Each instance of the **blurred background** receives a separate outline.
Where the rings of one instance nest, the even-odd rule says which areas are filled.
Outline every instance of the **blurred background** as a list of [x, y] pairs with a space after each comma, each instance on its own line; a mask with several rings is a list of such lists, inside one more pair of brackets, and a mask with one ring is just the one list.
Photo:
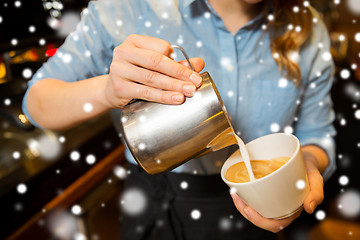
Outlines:
[[[87, 6], [88, 0], [3, 0], [0, 4], [0, 214], [0, 239], [117, 239], [123, 180], [126, 176], [123, 154], [124, 149], [108, 115], [101, 116], [68, 131], [49, 131], [36, 128], [29, 123], [21, 110], [21, 102], [28, 81], [43, 62], [56, 53], [65, 38], [75, 27], [80, 18], [80, 12]], [[332, 45], [331, 52], [336, 64], [336, 75], [332, 93], [336, 115], [335, 125], [338, 132], [336, 139], [337, 149], [336, 159], [338, 168], [334, 175], [325, 183], [325, 199], [313, 215], [303, 214], [299, 219], [279, 234], [279, 239], [360, 239], [360, 136], [360, 94], [360, 0], [319, 0], [310, 2], [322, 15], [330, 33]]]

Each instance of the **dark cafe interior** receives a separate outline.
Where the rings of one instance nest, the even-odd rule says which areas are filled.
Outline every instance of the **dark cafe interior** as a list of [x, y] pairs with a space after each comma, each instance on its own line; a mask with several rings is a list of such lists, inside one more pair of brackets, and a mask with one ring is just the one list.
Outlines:
[[[37, 128], [30, 123], [22, 111], [21, 102], [29, 80], [36, 71], [49, 57], [53, 56], [66, 37], [75, 27], [80, 18], [80, 13], [88, 4], [89, 0], [3, 0], [0, 4], [0, 217], [0, 239], [67, 239], [62, 235], [66, 228], [78, 234], [71, 239], [115, 239], [119, 232], [118, 220], [121, 210], [121, 198], [124, 177], [126, 176], [124, 152], [124, 146], [114, 128], [110, 115], [105, 114], [68, 130], [54, 131]], [[334, 124], [337, 131], [336, 138], [336, 158], [337, 170], [325, 184], [324, 188], [325, 198], [312, 215], [308, 214], [304, 211], [296, 221], [278, 233], [278, 240], [297, 239], [325, 240], [360, 239], [360, 160], [360, 61], [360, 1], [352, 0], [319, 0], [310, 2], [321, 14], [330, 34], [331, 44], [331, 51], [336, 67], [334, 83], [331, 91], [336, 117]]]

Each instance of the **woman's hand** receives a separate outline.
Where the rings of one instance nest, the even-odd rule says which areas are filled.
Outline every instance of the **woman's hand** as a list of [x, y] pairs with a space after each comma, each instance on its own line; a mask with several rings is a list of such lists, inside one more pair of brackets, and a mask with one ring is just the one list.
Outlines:
[[185, 100], [184, 96], [192, 97], [197, 88], [201, 86], [202, 79], [198, 72], [202, 70], [204, 66], [204, 61], [199, 58], [192, 58], [191, 62], [196, 72], [190, 70], [185, 61], [180, 62], [176, 62], [169, 57], [173, 52], [173, 50], [168, 42], [157, 38], [147, 36], [135, 35], [130, 35], [122, 44], [115, 48], [108, 78], [104, 93], [107, 103], [110, 108], [122, 108], [132, 99], [141, 99], [168, 104], [180, 104]]
[[[284, 228], [301, 215], [302, 210], [287, 218], [279, 220], [270, 219], [262, 216], [257, 212], [246, 204], [236, 193], [231, 193], [234, 203], [238, 211], [247, 219], [255, 225], [266, 230], [276, 233]], [[308, 157], [304, 159], [305, 164], [310, 187], [310, 190], [304, 202], [304, 208], [307, 213], [312, 214], [317, 206], [321, 203], [324, 197], [323, 190], [323, 181], [322, 176], [318, 168], [316, 163], [313, 158]]]

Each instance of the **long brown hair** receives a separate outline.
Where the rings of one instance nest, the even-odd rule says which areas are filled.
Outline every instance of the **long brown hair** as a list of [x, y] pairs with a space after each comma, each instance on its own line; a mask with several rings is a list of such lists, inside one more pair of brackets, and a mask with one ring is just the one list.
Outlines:
[[293, 81], [297, 85], [301, 82], [301, 71], [296, 60], [291, 57], [292, 54], [299, 54], [299, 52], [311, 33], [313, 22], [312, 11], [303, 0], [272, 0], [271, 8], [273, 20], [269, 20], [266, 30], [269, 32], [271, 43], [270, 48], [281, 73], [284, 74], [287, 79]]

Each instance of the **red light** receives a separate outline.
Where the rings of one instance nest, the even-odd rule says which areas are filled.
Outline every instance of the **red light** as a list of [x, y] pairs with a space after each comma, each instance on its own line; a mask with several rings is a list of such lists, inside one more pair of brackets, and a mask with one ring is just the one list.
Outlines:
[[52, 48], [54, 49], [49, 49], [45, 51], [45, 55], [49, 57], [50, 57], [56, 54], [57, 50], [57, 48]]

